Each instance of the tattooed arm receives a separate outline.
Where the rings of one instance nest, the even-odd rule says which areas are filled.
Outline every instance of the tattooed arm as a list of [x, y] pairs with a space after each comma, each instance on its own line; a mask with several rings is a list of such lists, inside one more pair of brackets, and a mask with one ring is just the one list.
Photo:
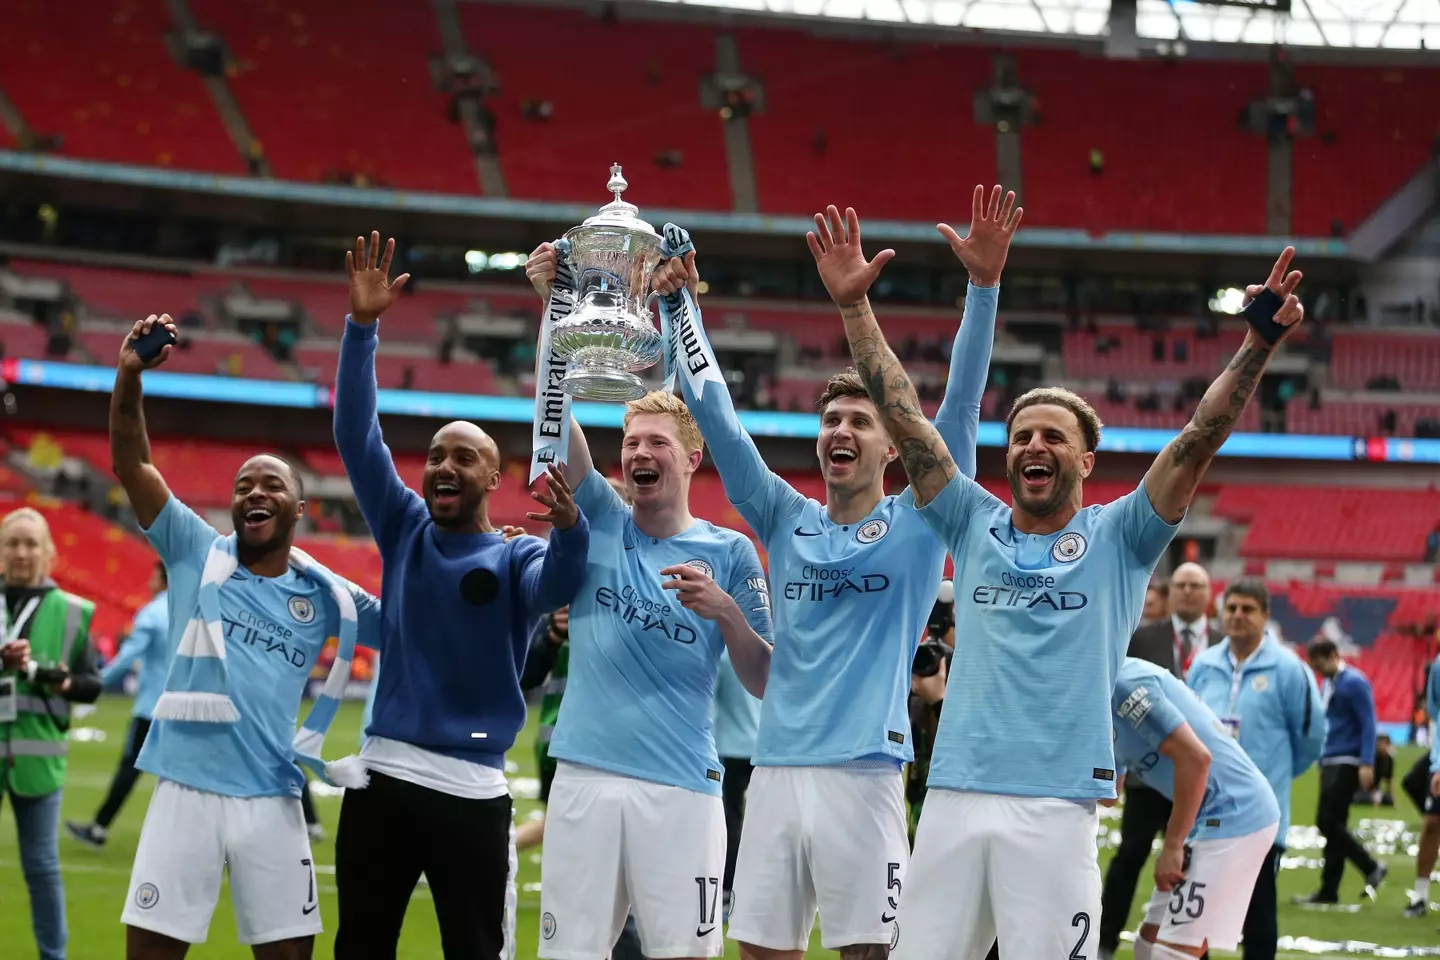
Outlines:
[[857, 372], [875, 405], [909, 477], [916, 506], [924, 506], [937, 496], [956, 472], [956, 466], [940, 434], [923, 413], [916, 390], [882, 335], [868, 301], [867, 292], [882, 268], [894, 255], [893, 250], [882, 250], [868, 263], [863, 256], [858, 215], [848, 207], [843, 218], [833, 204], [824, 215], [815, 215], [816, 229], [806, 237], [823, 283], [840, 310]]
[[113, 472], [125, 490], [136, 518], [142, 529], [150, 528], [171, 495], [165, 481], [151, 461], [142, 403], [141, 370], [164, 363], [173, 347], [165, 346], [159, 356], [146, 365], [134, 351], [133, 341], [149, 331], [155, 323], [164, 323], [174, 334], [175, 328], [168, 315], [152, 316], [136, 323], [122, 346], [109, 412], [109, 434]]
[[[1241, 349], [1223, 373], [1210, 385], [1191, 420], [1176, 438], [1163, 449], [1145, 476], [1146, 491], [1157, 514], [1169, 522], [1178, 522], [1184, 515], [1205, 472], [1247, 407], [1278, 344], [1270, 346], [1253, 330], [1249, 330]], [[1295, 251], [1288, 246], [1275, 265], [1265, 285], [1253, 285], [1247, 288], [1247, 296], [1253, 299], [1266, 287], [1276, 291], [1284, 302], [1274, 318], [1280, 325], [1293, 328], [1303, 319], [1303, 308], [1293, 292], [1303, 275], [1298, 271], [1286, 271]]]
[[956, 465], [939, 432], [924, 414], [916, 390], [880, 330], [867, 298], [863, 297], [858, 303], [840, 306], [856, 369], [891, 439], [898, 451], [911, 485], [916, 506], [922, 507], [936, 497], [956, 472]]

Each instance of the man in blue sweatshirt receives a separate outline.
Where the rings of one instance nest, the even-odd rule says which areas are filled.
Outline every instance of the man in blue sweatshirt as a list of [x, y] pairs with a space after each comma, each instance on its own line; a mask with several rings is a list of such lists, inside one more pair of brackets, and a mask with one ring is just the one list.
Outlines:
[[383, 562], [381, 660], [373, 713], [360, 756], [370, 779], [367, 788], [346, 791], [335, 849], [340, 918], [334, 955], [340, 959], [394, 957], [408, 902], [422, 872], [430, 883], [446, 957], [474, 960], [513, 957], [515, 855], [511, 838], [513, 812], [503, 761], [527, 715], [519, 680], [530, 634], [541, 615], [572, 601], [586, 571], [589, 529], [559, 470], [549, 475], [549, 494], [531, 493], [548, 511], [527, 516], [554, 526], [548, 543], [530, 535], [507, 540], [488, 518], [488, 495], [501, 481], [501, 462], [495, 442], [473, 423], [450, 423], [433, 438], [423, 479], [423, 497], [408, 489], [397, 474], [378, 422], [374, 360], [379, 316], [393, 303], [409, 275], [389, 281], [393, 238], [379, 263], [379, 232], [347, 254], [351, 309], [342, 343], [336, 385], [334, 435], [359, 505], [379, 548]]
[[1321, 693], [1329, 726], [1320, 762], [1321, 776], [1316, 825], [1326, 841], [1320, 888], [1315, 894], [1295, 898], [1297, 903], [1336, 904], [1346, 861], [1352, 861], [1365, 877], [1366, 887], [1372, 890], [1382, 882], [1389, 868], [1374, 859], [1348, 830], [1348, 813], [1357, 789], [1368, 791], [1374, 786], [1374, 761], [1376, 742], [1376, 714], [1370, 681], [1357, 669], [1344, 663], [1333, 640], [1321, 637], [1311, 642], [1306, 655], [1312, 668], [1324, 678]]
[[163, 562], [157, 562], [148, 583], [154, 597], [136, 613], [129, 634], [122, 643], [114, 658], [100, 674], [101, 683], [108, 687], [125, 676], [139, 663], [139, 684], [132, 706], [132, 718], [119, 765], [106, 796], [92, 823], [66, 822], [66, 829], [75, 839], [94, 847], [102, 847], [106, 841], [110, 824], [118, 814], [140, 776], [136, 763], [152, 723], [152, 712], [163, 690], [169, 662], [167, 578]]
[[[818, 912], [825, 948], [843, 952], [886, 947], [894, 940], [897, 896], [910, 858], [902, 766], [915, 758], [908, 713], [912, 663], [940, 584], [946, 548], [921, 517], [909, 490], [886, 496], [885, 471], [898, 455], [861, 380], [853, 370], [833, 375], [815, 401], [821, 423], [815, 451], [825, 486], [825, 503], [804, 496], [768, 467], [737, 415], [724, 382], [709, 383], [698, 397], [687, 378], [680, 378], [686, 402], [699, 423], [730, 501], [765, 546], [774, 583], [777, 647], [766, 689], [755, 752], [756, 775], [743, 837], [729, 837], [740, 848], [734, 878], [736, 905], [729, 930], [746, 959], [805, 949]], [[996, 185], [989, 194], [979, 185], [972, 195], [972, 222], [963, 241], [949, 226], [942, 230], [970, 277], [962, 323], [955, 337], [948, 383], [935, 422], [968, 477], [975, 474], [975, 443], [994, 334], [1000, 276], [1022, 211]], [[694, 252], [667, 263], [657, 275], [656, 289], [670, 296], [688, 284], [693, 298], [699, 281]], [[710, 349], [698, 314], [695, 335], [706, 352]]]
[[1278, 938], [1276, 875], [1288, 834], [1291, 783], [1318, 759], [1325, 737], [1325, 716], [1313, 675], [1298, 657], [1266, 631], [1269, 614], [1269, 594], [1262, 581], [1244, 577], [1228, 583], [1222, 599], [1222, 623], [1226, 639], [1196, 655], [1186, 679], [1189, 686], [1230, 731], [1270, 783], [1281, 813], [1270, 855], [1256, 878], [1243, 928], [1243, 949], [1246, 960], [1274, 960]]

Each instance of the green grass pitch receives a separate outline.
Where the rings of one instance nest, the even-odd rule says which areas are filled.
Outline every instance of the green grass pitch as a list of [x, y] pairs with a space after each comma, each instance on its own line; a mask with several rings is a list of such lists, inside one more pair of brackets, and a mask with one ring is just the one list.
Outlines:
[[[1407, 848], [1414, 837], [1381, 827], [1374, 832], [1392, 872], [1374, 904], [1362, 897], [1360, 881], [1353, 868], [1348, 868], [1341, 899], [1359, 906], [1358, 912], [1318, 912], [1290, 906], [1292, 894], [1314, 891], [1319, 874], [1312, 865], [1282, 870], [1280, 878], [1280, 935], [1322, 941], [1358, 941], [1394, 947], [1417, 946], [1440, 949], [1440, 911], [1421, 921], [1401, 918], [1413, 877], [1413, 857]], [[119, 921], [133, 854], [154, 780], [145, 776], [113, 827], [107, 847], [97, 853], [62, 835], [61, 846], [68, 910], [71, 960], [112, 960], [123, 956], [123, 929]], [[107, 696], [90, 716], [77, 720], [64, 803], [64, 817], [88, 821], [100, 803], [116, 763], [128, 720], [129, 700]], [[13, 820], [8, 810], [0, 818], [0, 945], [0, 955], [17, 960], [34, 956], [24, 883], [20, 872]], [[317, 795], [317, 802], [328, 836], [314, 847], [326, 931], [317, 947], [316, 957], [331, 957], [335, 918], [333, 837], [339, 814], [339, 797]], [[535, 958], [538, 940], [540, 875], [538, 849], [521, 853], [519, 883], [518, 958]], [[440, 956], [438, 933], [430, 901], [422, 883], [412, 900], [398, 954], [406, 960], [431, 960]], [[191, 958], [242, 958], [251, 955], [237, 944], [227, 888], [212, 922], [207, 943], [191, 949]], [[332, 759], [356, 743], [360, 716], [359, 704], [345, 704], [326, 742]], [[1363, 820], [1403, 821], [1407, 831], [1414, 831], [1419, 818], [1407, 799], [1399, 798], [1395, 808], [1354, 808], [1351, 827]], [[1297, 824], [1313, 823], [1317, 779], [1313, 771], [1295, 785], [1294, 810]], [[534, 778], [533, 717], [510, 756], [516, 778]], [[517, 818], [524, 819], [539, 808], [536, 800], [517, 800]], [[1397, 773], [1405, 772], [1417, 752], [1410, 748], [1397, 755]], [[1288, 856], [1303, 861], [1318, 860], [1317, 849], [1293, 849]], [[835, 956], [820, 948], [818, 930], [807, 957]], [[1148, 868], [1136, 899], [1137, 912], [1149, 891]], [[1282, 948], [1282, 956], [1315, 956], [1312, 952]], [[726, 958], [739, 958], [734, 942], [726, 940]]]

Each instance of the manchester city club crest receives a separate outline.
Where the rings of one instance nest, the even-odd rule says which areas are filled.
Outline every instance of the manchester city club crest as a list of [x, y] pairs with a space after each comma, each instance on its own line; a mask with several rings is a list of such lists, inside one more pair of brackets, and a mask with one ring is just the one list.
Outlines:
[[313, 604], [308, 598], [301, 596], [292, 596], [288, 602], [288, 608], [291, 615], [298, 623], [305, 624], [312, 622], [315, 616], [315, 610]]
[[542, 919], [542, 934], [543, 938], [548, 940], [554, 937], [556, 930], [556, 922], [552, 913], [544, 912]]
[[883, 538], [888, 532], [888, 524], [885, 520], [877, 518], [868, 521], [859, 527], [856, 534], [857, 541], [863, 544], [871, 544]]
[[1062, 563], [1074, 562], [1082, 557], [1086, 551], [1087, 545], [1086, 541], [1082, 535], [1073, 532], [1064, 534], [1054, 544], [1052, 548], [1052, 555], [1055, 560]]
[[158, 888], [152, 883], [147, 882], [139, 885], [136, 889], [134, 898], [137, 907], [148, 910], [152, 908], [158, 903], [159, 897]]
[[689, 566], [697, 570], [706, 576], [713, 578], [713, 569], [709, 563], [701, 559], [692, 559], [685, 562], [685, 565]]

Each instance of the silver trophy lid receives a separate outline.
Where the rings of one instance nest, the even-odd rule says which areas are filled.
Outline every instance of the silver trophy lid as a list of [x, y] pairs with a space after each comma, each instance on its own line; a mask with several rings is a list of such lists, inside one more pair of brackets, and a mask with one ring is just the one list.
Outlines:
[[598, 212], [584, 221], [582, 227], [608, 227], [646, 233], [659, 238], [651, 224], [639, 218], [637, 207], [621, 198], [621, 194], [627, 189], [628, 183], [623, 176], [621, 165], [617, 163], [610, 167], [611, 176], [606, 188], [614, 195], [614, 199], [600, 208]]

